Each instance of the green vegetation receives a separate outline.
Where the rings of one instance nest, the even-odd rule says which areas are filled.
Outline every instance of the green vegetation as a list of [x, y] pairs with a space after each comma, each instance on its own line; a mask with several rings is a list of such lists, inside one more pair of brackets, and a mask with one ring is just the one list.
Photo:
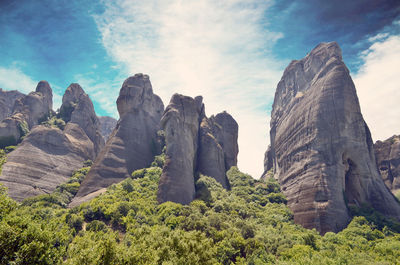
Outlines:
[[6, 152], [2, 149], [0, 149], [0, 174], [1, 176], [2, 168], [3, 164], [5, 163], [7, 159]]
[[[292, 214], [286, 205], [286, 200], [279, 190], [279, 186], [274, 179], [270, 178], [263, 182], [257, 181], [233, 167], [228, 173], [231, 190], [225, 190], [214, 179], [200, 175], [196, 185], [198, 191], [196, 199], [189, 205], [182, 205], [170, 202], [158, 204], [156, 197], [161, 168], [156, 166], [133, 172], [132, 177], [110, 187], [106, 193], [78, 207], [68, 209], [67, 204], [75, 193], [89, 168], [84, 168], [76, 172], [68, 182], [59, 186], [54, 193], [25, 200], [21, 205], [7, 197], [5, 188], [0, 188], [0, 264], [218, 264], [397, 264], [400, 259], [400, 236], [389, 223], [382, 224], [382, 219], [358, 216], [354, 218], [347, 228], [336, 234], [330, 232], [321, 237], [315, 230], [308, 230], [294, 224]], [[358, 214], [372, 215], [369, 211]]]
[[28, 123], [24, 120], [18, 123], [18, 128], [20, 132], [21, 138], [25, 136], [30, 132]]
[[66, 124], [65, 121], [60, 118], [57, 118], [57, 116], [53, 116], [49, 117], [50, 118], [46, 120], [41, 123], [41, 124], [44, 125], [51, 127], [59, 128], [60, 130], [64, 130]]

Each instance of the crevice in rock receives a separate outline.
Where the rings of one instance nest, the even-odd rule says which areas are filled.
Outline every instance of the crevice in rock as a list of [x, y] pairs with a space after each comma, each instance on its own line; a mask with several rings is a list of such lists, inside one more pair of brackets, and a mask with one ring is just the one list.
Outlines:
[[350, 159], [348, 159], [344, 161], [345, 165], [345, 187], [344, 192], [345, 200], [347, 203], [347, 205], [355, 205], [359, 206], [361, 199], [359, 191], [361, 187], [360, 186], [360, 177], [356, 164]]

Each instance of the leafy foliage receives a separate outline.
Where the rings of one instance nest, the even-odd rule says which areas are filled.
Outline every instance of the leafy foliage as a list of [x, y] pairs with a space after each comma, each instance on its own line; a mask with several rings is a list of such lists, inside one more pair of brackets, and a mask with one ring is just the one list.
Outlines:
[[400, 234], [388, 226], [381, 226], [379, 218], [375, 220], [361, 216], [355, 217], [346, 229], [337, 234], [329, 232], [322, 236], [314, 230], [307, 230], [293, 223], [293, 215], [286, 205], [286, 199], [280, 192], [278, 183], [272, 178], [262, 181], [255, 180], [234, 167], [227, 173], [231, 186], [231, 190], [226, 190], [212, 178], [200, 175], [196, 183], [197, 193], [196, 199], [187, 206], [170, 202], [158, 204], [157, 199], [158, 182], [162, 171], [160, 167], [155, 166], [133, 172], [132, 177], [112, 186], [101, 196], [72, 209], [67, 208], [68, 200], [76, 191], [89, 168], [84, 168], [76, 172], [67, 183], [60, 185], [53, 194], [29, 199], [18, 205], [6, 195], [5, 189], [0, 189], [0, 264], [189, 264], [361, 264], [396, 264], [400, 258]]

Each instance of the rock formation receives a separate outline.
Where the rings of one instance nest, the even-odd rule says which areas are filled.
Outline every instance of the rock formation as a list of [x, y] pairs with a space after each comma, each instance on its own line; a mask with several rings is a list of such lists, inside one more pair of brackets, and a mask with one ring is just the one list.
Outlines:
[[203, 109], [202, 98], [200, 97], [193, 98], [177, 94], [174, 94], [169, 104], [166, 109], [161, 121], [161, 126], [165, 133], [166, 149], [166, 158], [162, 174], [159, 185], [158, 198], [159, 202], [171, 201], [186, 204], [190, 203], [194, 199], [195, 191], [194, 174], [196, 165], [199, 125], [200, 118]]
[[100, 126], [101, 134], [103, 137], [106, 142], [116, 126], [117, 122], [117, 120], [111, 117], [107, 116], [99, 116], [98, 118], [100, 122]]
[[[84, 161], [95, 158], [99, 148], [105, 144], [99, 132], [99, 124], [96, 117], [92, 103], [78, 84], [73, 84], [67, 89], [63, 99], [63, 103], [60, 109], [63, 110], [69, 109], [69, 115], [65, 116], [67, 123], [63, 130], [55, 126], [45, 125], [39, 125], [35, 126], [18, 147], [8, 155], [7, 161], [3, 166], [0, 181], [7, 186], [9, 195], [14, 199], [20, 201], [28, 197], [51, 192], [60, 184], [64, 182], [71, 176], [73, 171], [82, 167]], [[42, 113], [38, 112], [40, 107], [31, 103], [32, 99], [26, 99], [20, 102], [18, 114], [22, 113], [27, 115], [27, 117], [39, 117], [44, 113], [46, 108], [42, 108]], [[45, 106], [52, 106], [51, 102], [47, 101]], [[31, 106], [35, 108], [33, 112], [29, 113]], [[52, 94], [47, 92], [42, 92], [45, 94]], [[31, 121], [36, 121], [36, 119], [31, 119]]]
[[282, 78], [278, 84], [271, 114], [271, 149], [275, 174], [288, 201], [288, 205], [294, 213], [294, 221], [308, 228], [315, 228], [322, 233], [341, 230], [346, 226], [350, 218], [347, 206], [351, 204], [358, 205], [366, 203], [388, 216], [400, 219], [400, 206], [385, 186], [377, 169], [370, 132], [361, 114], [356, 91], [348, 70], [342, 60], [340, 47], [335, 43], [321, 43], [301, 60], [291, 62], [285, 70]]
[[200, 173], [215, 178], [224, 188], [229, 188], [229, 183], [225, 173], [232, 166], [236, 166], [237, 162], [238, 146], [237, 147], [238, 127], [236, 122], [228, 113], [224, 112], [209, 118], [206, 117], [202, 101], [202, 97], [193, 98], [177, 94], [174, 94], [160, 122], [165, 134], [166, 150], [166, 159], [159, 185], [158, 198], [159, 202], [171, 201], [184, 204], [190, 203], [195, 198], [195, 174]]
[[93, 104], [89, 97], [83, 90], [79, 84], [73, 83], [66, 90], [62, 100], [62, 105], [60, 109], [60, 115], [63, 120], [67, 123], [66, 129], [73, 124], [77, 124], [85, 133], [94, 144], [94, 148], [95, 154], [98, 154], [104, 145], [104, 140], [101, 134], [100, 129], [100, 123], [95, 113], [94, 109]]
[[269, 145], [266, 152], [265, 151], [264, 158], [264, 171], [260, 179], [264, 180], [267, 178], [267, 174], [272, 168], [273, 170], [273, 155], [271, 151], [271, 146]]
[[162, 101], [157, 95], [153, 94], [153, 90], [148, 75], [137, 74], [134, 76], [130, 77], [124, 81], [117, 101], [117, 105], [120, 117], [116, 127], [110, 136], [105, 147], [101, 151], [71, 204], [71, 206], [77, 205], [94, 197], [110, 185], [121, 181], [130, 176], [134, 170], [149, 166], [153, 160], [155, 155], [162, 151], [157, 145], [157, 132], [160, 127], [160, 121], [164, 108]]
[[13, 108], [16, 101], [17, 100], [21, 98], [26, 95], [16, 90], [10, 91], [6, 91], [0, 88], [0, 121], [1, 121], [8, 117], [12, 115]]
[[52, 89], [46, 81], [40, 81], [37, 86], [35, 92], [32, 92], [27, 95], [20, 98], [14, 104], [12, 116], [5, 119], [0, 123], [0, 147], [2, 147], [15, 144], [19, 142], [21, 137], [28, 133], [30, 129], [31, 129], [41, 121], [46, 120], [52, 110]]
[[395, 135], [384, 141], [377, 141], [374, 145], [375, 155], [380, 173], [386, 185], [393, 193], [397, 193], [400, 189], [400, 135]]

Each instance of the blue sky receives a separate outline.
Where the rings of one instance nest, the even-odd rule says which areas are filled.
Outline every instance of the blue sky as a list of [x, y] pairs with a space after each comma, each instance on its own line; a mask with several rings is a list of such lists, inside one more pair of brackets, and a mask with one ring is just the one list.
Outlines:
[[17, 89], [27, 93], [33, 90], [39, 80], [49, 80], [55, 95], [55, 106], [59, 105], [64, 91], [71, 82], [78, 82], [91, 97], [98, 115], [109, 115], [118, 118], [115, 102], [124, 79], [138, 72], [149, 73], [153, 86], [154, 92], [160, 95], [166, 106], [173, 93], [178, 92], [192, 96], [203, 95], [208, 116], [227, 109], [239, 122], [239, 168], [257, 177], [262, 171], [263, 154], [269, 141], [269, 115], [276, 85], [290, 60], [302, 58], [320, 42], [337, 41], [342, 48], [344, 60], [351, 72], [357, 88], [363, 113], [372, 131], [374, 139], [381, 139], [400, 133], [399, 79], [400, 59], [400, 5], [398, 0], [368, 1], [291, 1], [231, 0], [213, 1], [209, 0], [191, 1], [176, 0], [164, 1], [134, 1], [126, 0], [110, 1], [0, 0], [0, 86], [4, 89]]

